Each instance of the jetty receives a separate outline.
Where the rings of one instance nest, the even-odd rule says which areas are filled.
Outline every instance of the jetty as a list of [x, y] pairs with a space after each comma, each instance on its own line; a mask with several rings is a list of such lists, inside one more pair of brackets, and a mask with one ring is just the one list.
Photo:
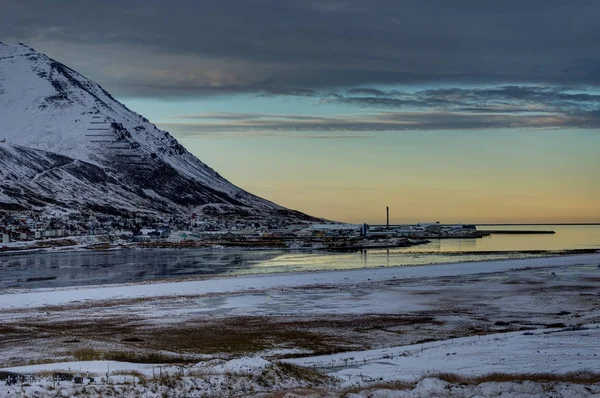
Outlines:
[[555, 234], [555, 231], [551, 230], [481, 230], [479, 231], [484, 232], [490, 234]]

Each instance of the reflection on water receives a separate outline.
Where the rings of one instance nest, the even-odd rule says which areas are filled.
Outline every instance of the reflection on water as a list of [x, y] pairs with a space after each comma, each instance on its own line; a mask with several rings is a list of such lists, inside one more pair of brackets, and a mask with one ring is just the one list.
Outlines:
[[476, 241], [481, 241], [483, 239], [490, 239], [486, 237], [487, 238], [474, 239], [476, 238], [456, 239], [439, 239], [431, 240], [431, 243], [411, 248], [411, 251], [431, 251], [448, 252], [463, 251], [467, 252], [474, 251], [478, 251], [478, 242]]
[[256, 274], [263, 273], [345, 269], [419, 265], [455, 262], [530, 257], [531, 254], [514, 253], [521, 250], [561, 250], [591, 248], [600, 248], [600, 226], [491, 226], [478, 229], [551, 229], [557, 232], [553, 235], [495, 235], [480, 239], [450, 239], [434, 240], [428, 244], [407, 248], [383, 249], [349, 253], [313, 252], [295, 252], [275, 250], [254, 251], [231, 249], [222, 250], [192, 249], [179, 250], [173, 249], [151, 249], [102, 252], [59, 252], [10, 257], [0, 257], [0, 289], [13, 288], [39, 288], [134, 282], [191, 276]]
[[0, 289], [22, 287], [31, 288], [54, 287], [136, 282], [148, 280], [193, 276], [212, 275], [234, 272], [241, 273], [257, 264], [267, 261], [279, 255], [280, 251], [200, 250], [144, 249], [101, 252], [57, 252], [11, 257], [0, 257]]

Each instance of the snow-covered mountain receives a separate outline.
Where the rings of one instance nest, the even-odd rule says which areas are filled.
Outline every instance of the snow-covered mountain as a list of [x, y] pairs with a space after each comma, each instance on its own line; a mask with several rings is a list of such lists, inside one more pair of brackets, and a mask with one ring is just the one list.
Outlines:
[[186, 215], [196, 211], [218, 217], [246, 216], [251, 218], [282, 217], [293, 219], [311, 219], [304, 214], [286, 209], [236, 187], [190, 153], [167, 132], [159, 129], [144, 118], [116, 100], [100, 86], [64, 65], [22, 44], [8, 45], [0, 42], [0, 141], [5, 137], [6, 142], [0, 143], [0, 209], [43, 209], [53, 207], [72, 209], [87, 208], [101, 212], [118, 214], [145, 213], [149, 215]]

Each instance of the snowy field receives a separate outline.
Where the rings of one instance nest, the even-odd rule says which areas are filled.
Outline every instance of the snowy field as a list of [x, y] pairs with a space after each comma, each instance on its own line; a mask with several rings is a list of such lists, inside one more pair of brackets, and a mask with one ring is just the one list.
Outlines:
[[[502, 393], [517, 396], [592, 396], [600, 393], [599, 381], [600, 365], [600, 253], [574, 256], [330, 272], [286, 274], [64, 289], [0, 292], [0, 372], [38, 375], [24, 386], [0, 386], [0, 396], [45, 396], [57, 391], [49, 375], [57, 370], [96, 378], [90, 387], [62, 381], [63, 396], [78, 395], [86, 388], [89, 396], [102, 396], [109, 393], [126, 396], [180, 396], [183, 390], [190, 396], [263, 396], [279, 390], [302, 396], [486, 396]], [[518, 382], [483, 380], [469, 383], [445, 380], [439, 373], [474, 377], [497, 373], [516, 375], [538, 373], [564, 378], [544, 381]], [[583, 381], [567, 376], [573, 373], [592, 375]]]
[[479, 336], [466, 337], [414, 345], [313, 357], [286, 360], [301, 366], [316, 367], [342, 380], [344, 386], [363, 385], [367, 382], [400, 380], [407, 381], [415, 380], [436, 372], [445, 372], [478, 376], [494, 372], [513, 373], [517, 370], [521, 373], [562, 373], [566, 370], [571, 371], [588, 371], [600, 373], [600, 348], [597, 344], [600, 340], [600, 325], [593, 324], [574, 329], [547, 329], [524, 332], [512, 332]]

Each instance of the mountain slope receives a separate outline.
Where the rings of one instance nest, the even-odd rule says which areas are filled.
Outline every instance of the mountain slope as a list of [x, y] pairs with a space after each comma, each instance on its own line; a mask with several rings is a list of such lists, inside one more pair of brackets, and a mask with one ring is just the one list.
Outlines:
[[[5, 180], [0, 187], [0, 202], [30, 204], [27, 195], [43, 195], [45, 201], [33, 200], [39, 204], [73, 203], [91, 208], [100, 206], [112, 213], [133, 212], [186, 215], [193, 211], [205, 211], [215, 215], [230, 216], [234, 214], [250, 217], [279, 217], [311, 219], [302, 213], [291, 211], [247, 192], [232, 184], [191, 154], [168, 133], [160, 129], [116, 100], [100, 86], [62, 64], [24, 45], [7, 45], [0, 42], [0, 139], [5, 138], [11, 148], [5, 148], [3, 166], [8, 167], [7, 162], [16, 162], [21, 155], [39, 159], [32, 164], [19, 164], [26, 169], [13, 175], [28, 175], [35, 170], [56, 167], [48, 174], [58, 178], [54, 184], [68, 184], [87, 188], [69, 190], [71, 197], [54, 198], [50, 180], [45, 182], [48, 192], [27, 180]], [[97, 176], [106, 186], [99, 190], [94, 188], [88, 172]], [[17, 185], [26, 190], [19, 193], [13, 189]]]
[[[2, 192], [0, 192], [0, 202], [4, 208], [14, 210], [34, 209], [39, 210], [50, 204], [60, 207], [79, 208], [89, 208], [100, 211], [104, 208], [116, 207], [129, 208], [128, 200], [138, 195], [127, 186], [120, 183], [105, 172], [103, 168], [86, 162], [51, 152], [3, 143], [0, 147], [0, 179], [2, 183]], [[107, 191], [119, 195], [106, 196]], [[89, 196], [95, 198], [93, 203], [88, 201]]]

